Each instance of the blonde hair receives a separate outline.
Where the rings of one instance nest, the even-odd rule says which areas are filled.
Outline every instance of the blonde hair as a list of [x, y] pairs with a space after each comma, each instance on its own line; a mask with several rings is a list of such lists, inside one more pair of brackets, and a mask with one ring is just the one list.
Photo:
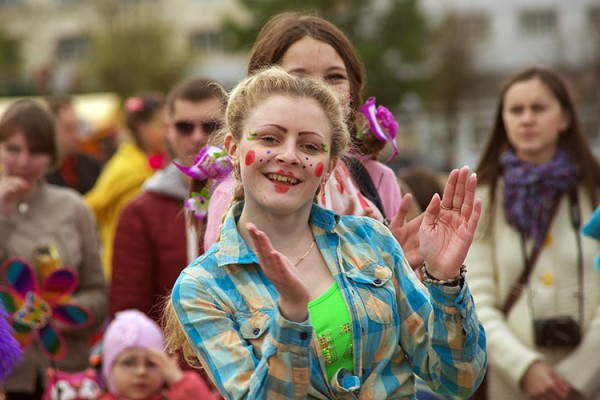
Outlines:
[[191, 345], [183, 329], [175, 311], [172, 301], [172, 297], [169, 295], [163, 298], [162, 303], [163, 313], [161, 321], [161, 325], [163, 329], [164, 339], [165, 351], [171, 354], [176, 354], [180, 352], [186, 362], [191, 366], [197, 368], [201, 368], [202, 366], [197, 358]]
[[[328, 121], [331, 131], [330, 155], [332, 159], [338, 158], [345, 153], [350, 143], [350, 134], [347, 127], [345, 109], [339, 100], [337, 95], [325, 82], [306, 76], [294, 76], [289, 74], [280, 67], [271, 67], [259, 71], [241, 82], [230, 93], [225, 115], [226, 123], [225, 129], [211, 136], [210, 144], [219, 145], [223, 143], [226, 134], [231, 134], [236, 143], [242, 140], [244, 134], [243, 129], [244, 123], [255, 108], [269, 98], [279, 95], [295, 98], [306, 98], [314, 100], [323, 111]], [[182, 349], [185, 360], [191, 365], [198, 366], [198, 361], [176, 315], [171, 298], [164, 302], [163, 326], [164, 324], [166, 348], [170, 353]], [[231, 203], [244, 199], [243, 188], [239, 179], [239, 172], [235, 173], [238, 183]]]

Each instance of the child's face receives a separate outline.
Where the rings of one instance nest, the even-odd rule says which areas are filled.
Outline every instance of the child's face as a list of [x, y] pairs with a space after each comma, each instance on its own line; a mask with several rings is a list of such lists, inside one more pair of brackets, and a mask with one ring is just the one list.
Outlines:
[[124, 351], [117, 357], [113, 364], [111, 373], [114, 386], [119, 392], [123, 398], [130, 400], [140, 400], [149, 398], [161, 390], [163, 383], [163, 379], [161, 371], [158, 365], [150, 360], [149, 354], [145, 349], [137, 348], [132, 348]]
[[316, 101], [308, 98], [296, 98], [279, 95], [275, 95], [265, 100], [252, 110], [244, 124], [243, 136], [239, 142], [229, 146], [230, 153], [240, 166], [241, 177], [244, 185], [246, 204], [266, 209], [275, 214], [288, 214], [304, 207], [309, 207], [324, 175], [329, 173], [333, 165], [330, 150], [332, 140], [330, 127], [327, 117]]

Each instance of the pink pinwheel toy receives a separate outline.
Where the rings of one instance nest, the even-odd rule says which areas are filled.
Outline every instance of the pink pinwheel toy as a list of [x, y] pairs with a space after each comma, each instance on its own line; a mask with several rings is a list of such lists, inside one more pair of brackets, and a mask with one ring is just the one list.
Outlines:
[[20, 344], [22, 349], [26, 349], [35, 337], [41, 348], [51, 360], [58, 360], [65, 356], [66, 348], [64, 338], [54, 325], [55, 320], [71, 327], [81, 328], [90, 324], [92, 319], [90, 311], [84, 307], [71, 303], [70, 296], [78, 284], [78, 277], [76, 272], [70, 268], [62, 267], [56, 268], [47, 275], [39, 288], [34, 268], [24, 259], [14, 257], [6, 260], [0, 270], [0, 282], [5, 282], [0, 288], [0, 300], [4, 305], [9, 315], [9, 321], [15, 331], [15, 337]]
[[[586, 223], [582, 229], [582, 233], [597, 240], [600, 241], [600, 205], [594, 212], [590, 220]], [[600, 270], [600, 253], [596, 258], [595, 263], [596, 269]]]

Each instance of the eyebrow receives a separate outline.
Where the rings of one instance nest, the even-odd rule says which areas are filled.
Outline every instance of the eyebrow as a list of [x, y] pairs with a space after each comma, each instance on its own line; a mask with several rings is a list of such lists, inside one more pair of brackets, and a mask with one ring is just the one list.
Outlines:
[[[259, 129], [263, 127], [273, 127], [279, 130], [284, 133], [288, 133], [288, 129], [278, 124], [262, 124], [257, 127], [257, 129]], [[315, 135], [322, 139], [324, 137], [319, 133], [311, 131], [300, 131], [299, 134], [300, 136], [305, 135]]]
[[[325, 72], [329, 73], [334, 72], [348, 73], [345, 67], [343, 66], [333, 66], [326, 69]], [[287, 71], [289, 73], [306, 73], [307, 69], [303, 67], [296, 67], [298, 68], [293, 68]]]

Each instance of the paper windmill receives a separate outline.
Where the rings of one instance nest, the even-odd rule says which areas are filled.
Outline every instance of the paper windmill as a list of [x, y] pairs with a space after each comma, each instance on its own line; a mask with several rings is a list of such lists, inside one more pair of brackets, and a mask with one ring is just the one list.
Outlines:
[[71, 303], [69, 296], [76, 288], [78, 284], [78, 277], [76, 272], [68, 268], [62, 267], [50, 272], [39, 288], [35, 271], [26, 260], [14, 257], [6, 260], [0, 271], [0, 282], [4, 283], [0, 288], [0, 298], [10, 316], [9, 320], [15, 331], [15, 336], [23, 349], [27, 348], [35, 335], [41, 348], [51, 360], [57, 360], [65, 356], [66, 346], [64, 339], [60, 333], [53, 325], [53, 320], [72, 327], [82, 328], [91, 323], [92, 318], [89, 310], [81, 306]]

